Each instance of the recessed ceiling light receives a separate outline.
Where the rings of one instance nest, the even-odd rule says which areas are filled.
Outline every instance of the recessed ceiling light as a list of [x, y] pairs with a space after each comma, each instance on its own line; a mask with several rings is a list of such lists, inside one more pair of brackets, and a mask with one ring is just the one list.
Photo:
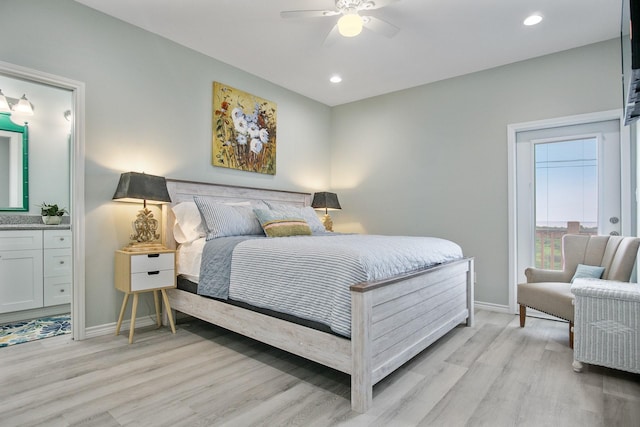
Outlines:
[[526, 18], [523, 22], [523, 24], [527, 26], [531, 26], [539, 24], [543, 19], [541, 15], [537, 14], [533, 14]]
[[334, 75], [330, 77], [330, 82], [335, 83], [339, 83], [343, 80], [342, 79], [339, 75]]

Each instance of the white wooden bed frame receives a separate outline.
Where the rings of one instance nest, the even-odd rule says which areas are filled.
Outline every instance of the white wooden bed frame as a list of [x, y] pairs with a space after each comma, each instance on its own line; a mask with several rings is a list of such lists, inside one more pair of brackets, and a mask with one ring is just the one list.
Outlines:
[[[365, 412], [371, 407], [373, 386], [388, 375], [465, 320], [468, 327], [474, 324], [473, 306], [474, 264], [473, 257], [459, 260], [385, 280], [351, 285], [352, 335], [350, 340], [191, 293], [177, 289], [166, 290], [173, 309], [351, 375], [351, 406], [354, 411]], [[300, 206], [310, 206], [311, 194], [174, 180], [168, 179], [167, 185], [173, 204], [193, 200], [194, 195], [207, 196], [224, 201], [263, 200]], [[171, 231], [174, 220], [170, 205], [163, 207], [163, 243], [170, 248], [177, 247]]]

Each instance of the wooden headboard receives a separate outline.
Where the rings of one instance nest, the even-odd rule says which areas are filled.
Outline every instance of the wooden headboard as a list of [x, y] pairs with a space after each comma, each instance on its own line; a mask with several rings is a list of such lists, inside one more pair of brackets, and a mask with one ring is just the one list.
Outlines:
[[282, 204], [288, 204], [302, 207], [311, 205], [311, 194], [307, 193], [275, 190], [217, 184], [167, 179], [167, 188], [172, 201], [169, 205], [162, 205], [162, 243], [169, 248], [175, 249], [177, 245], [173, 237], [173, 226], [175, 219], [170, 208], [179, 203], [187, 201], [193, 201], [193, 196], [203, 196], [224, 202], [254, 201], [264, 201]]

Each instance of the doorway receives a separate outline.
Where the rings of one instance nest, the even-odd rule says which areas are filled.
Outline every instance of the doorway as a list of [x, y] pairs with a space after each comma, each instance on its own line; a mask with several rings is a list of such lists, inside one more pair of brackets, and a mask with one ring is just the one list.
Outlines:
[[621, 110], [608, 112], [513, 125], [509, 125], [509, 163], [510, 173], [509, 190], [510, 228], [509, 233], [510, 255], [510, 311], [516, 312], [516, 284], [526, 281], [524, 269], [531, 266], [548, 269], [561, 269], [561, 239], [563, 234], [624, 234], [629, 232], [631, 223], [630, 212], [631, 195], [630, 190], [629, 136], [628, 129], [621, 125]]
[[80, 340], [85, 338], [85, 262], [84, 255], [85, 251], [84, 202], [84, 126], [85, 92], [84, 83], [20, 66], [0, 61], [0, 72], [3, 76], [31, 82], [65, 90], [70, 92], [72, 101], [69, 142], [70, 168], [69, 172], [70, 202], [69, 208], [74, 214], [71, 222], [73, 267], [72, 268], [72, 296], [71, 307], [72, 335], [73, 339]]

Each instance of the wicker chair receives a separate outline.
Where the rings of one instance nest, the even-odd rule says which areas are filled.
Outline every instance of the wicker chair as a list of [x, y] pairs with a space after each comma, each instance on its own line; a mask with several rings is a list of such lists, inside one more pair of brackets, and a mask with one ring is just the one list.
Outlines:
[[576, 372], [580, 372], [583, 367], [583, 362], [622, 370], [635, 373], [640, 373], [640, 285], [636, 283], [631, 283], [592, 279], [575, 279], [570, 291], [575, 295], [575, 342], [573, 367]]
[[533, 268], [527, 268], [525, 272], [527, 283], [518, 284], [517, 300], [520, 307], [520, 326], [525, 327], [526, 311], [527, 306], [565, 320], [569, 322], [569, 346], [573, 349], [574, 296], [571, 292], [571, 281], [579, 264], [604, 267], [602, 278], [617, 281], [628, 282], [633, 269], [640, 242], [640, 238], [633, 237], [573, 235], [563, 235], [562, 246], [563, 270], [549, 270]]

